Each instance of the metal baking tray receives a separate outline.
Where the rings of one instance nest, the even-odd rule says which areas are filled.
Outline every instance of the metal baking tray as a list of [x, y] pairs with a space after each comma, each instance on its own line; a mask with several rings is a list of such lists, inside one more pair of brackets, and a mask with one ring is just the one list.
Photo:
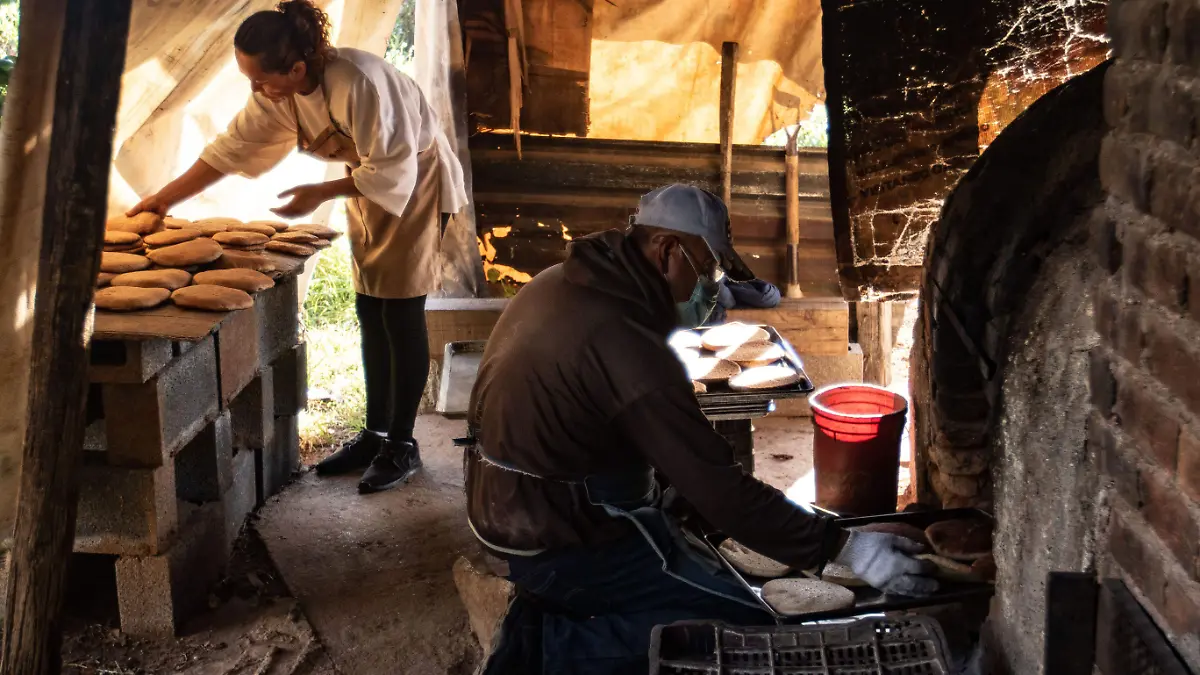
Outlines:
[[435, 407], [436, 412], [448, 417], [464, 417], [468, 411], [471, 394], [486, 345], [486, 340], [448, 342], [444, 349], [441, 377], [437, 401]]
[[[719, 407], [761, 405], [780, 399], [805, 397], [815, 389], [803, 366], [802, 361], [790, 343], [780, 335], [774, 327], [761, 324], [750, 324], [760, 326], [768, 332], [771, 340], [782, 347], [785, 355], [784, 360], [800, 374], [802, 379], [797, 383], [788, 387], [750, 391], [733, 391], [726, 383], [706, 384], [708, 391], [696, 396], [705, 412]], [[707, 328], [696, 329], [702, 334]]]
[[[770, 580], [743, 574], [725, 558], [718, 547], [728, 537], [720, 533], [710, 533], [703, 536], [703, 541], [729, 572], [757, 599], [761, 606], [781, 624], [803, 623], [871, 614], [990, 598], [994, 591], [993, 584], [982, 582], [955, 582], [941, 581], [939, 591], [931, 596], [917, 597], [889, 595], [870, 587], [854, 587], [849, 589], [855, 593], [856, 601], [854, 606], [838, 610], [797, 615], [784, 615], [777, 612], [761, 598], [761, 586]], [[851, 518], [838, 518], [836, 522], [843, 527], [853, 527], [882, 522], [903, 522], [923, 529], [935, 522], [962, 518], [981, 517], [992, 520], [992, 515], [979, 509], [961, 508], [888, 514]], [[809, 507], [809, 511], [831, 513], [817, 507]], [[803, 578], [803, 574], [795, 573], [787, 577]]]

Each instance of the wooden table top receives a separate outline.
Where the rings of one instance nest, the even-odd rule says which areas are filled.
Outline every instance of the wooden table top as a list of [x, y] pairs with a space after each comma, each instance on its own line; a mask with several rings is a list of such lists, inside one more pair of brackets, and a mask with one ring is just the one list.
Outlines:
[[[163, 339], [190, 341], [198, 341], [211, 334], [234, 312], [212, 312], [187, 309], [168, 303], [153, 309], [131, 312], [114, 312], [96, 309], [92, 340], [138, 340]], [[271, 275], [277, 283], [299, 275], [310, 258], [301, 258], [267, 251], [263, 254], [276, 265], [278, 271]]]

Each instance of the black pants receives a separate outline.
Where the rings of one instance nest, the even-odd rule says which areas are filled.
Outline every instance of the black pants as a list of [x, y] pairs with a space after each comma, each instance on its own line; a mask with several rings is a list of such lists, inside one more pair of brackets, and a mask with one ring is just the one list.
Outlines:
[[366, 395], [366, 428], [386, 435], [392, 440], [405, 441], [412, 439], [417, 412], [425, 389], [430, 359], [424, 308], [426, 296], [402, 299], [384, 299], [358, 294], [356, 300], [356, 309], [360, 325]]

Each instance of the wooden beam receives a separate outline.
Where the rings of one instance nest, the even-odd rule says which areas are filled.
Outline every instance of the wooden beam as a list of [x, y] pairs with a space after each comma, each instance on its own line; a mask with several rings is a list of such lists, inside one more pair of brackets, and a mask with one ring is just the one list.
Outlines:
[[785, 152], [786, 228], [787, 234], [786, 257], [786, 282], [785, 295], [789, 298], [802, 298], [803, 294], [799, 283], [799, 260], [798, 256], [800, 239], [799, 191], [799, 157], [797, 149], [797, 140], [799, 132], [799, 126], [793, 131], [789, 132]]
[[739, 46], [737, 42], [723, 42], [722, 47], [720, 94], [720, 133], [722, 197], [727, 206], [730, 202], [732, 189], [733, 142], [732, 136], [735, 118], [736, 80], [736, 70]]
[[110, 165], [132, 0], [66, 0], [49, 154], [33, 322], [33, 343], [28, 391], [28, 407], [16, 526], [11, 554], [3, 650], [0, 654], [0, 675], [48, 675], [61, 672], [61, 613], [75, 526], [78, 474], [82, 451], [93, 289], [102, 247]]
[[856, 303], [856, 308], [858, 331], [858, 341], [864, 353], [864, 382], [887, 387], [891, 382], [891, 356], [893, 344], [892, 305], [886, 301]]

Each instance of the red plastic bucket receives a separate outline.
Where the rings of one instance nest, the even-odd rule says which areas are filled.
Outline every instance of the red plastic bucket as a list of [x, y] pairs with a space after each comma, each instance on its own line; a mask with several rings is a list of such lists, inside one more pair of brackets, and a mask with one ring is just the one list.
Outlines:
[[815, 430], [814, 445], [814, 464], [817, 505], [845, 515], [866, 515], [894, 512], [896, 507], [900, 448], [907, 412], [907, 402], [904, 397], [881, 387], [867, 384], [845, 384], [822, 389], [809, 397]]

